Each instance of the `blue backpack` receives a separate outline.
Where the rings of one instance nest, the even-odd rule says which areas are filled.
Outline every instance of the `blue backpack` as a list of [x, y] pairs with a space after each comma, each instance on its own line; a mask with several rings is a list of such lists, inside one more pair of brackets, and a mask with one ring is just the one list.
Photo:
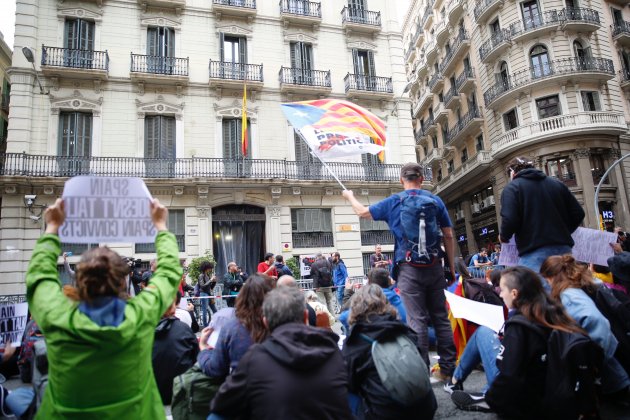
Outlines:
[[398, 194], [401, 201], [400, 219], [402, 234], [402, 242], [397, 250], [396, 261], [402, 260], [413, 265], [432, 265], [441, 254], [441, 232], [437, 220], [439, 208], [438, 202], [430, 195], [424, 194], [411, 190], [407, 190]]

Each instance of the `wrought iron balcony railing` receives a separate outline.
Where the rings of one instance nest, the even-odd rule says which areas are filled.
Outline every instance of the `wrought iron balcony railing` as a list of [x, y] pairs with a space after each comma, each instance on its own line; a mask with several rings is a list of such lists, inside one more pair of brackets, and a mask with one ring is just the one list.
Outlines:
[[185, 58], [157, 56], [135, 54], [131, 53], [131, 73], [146, 73], [188, 77], [189, 69], [189, 59]]
[[379, 244], [390, 245], [394, 244], [394, 237], [390, 230], [372, 231], [366, 231], [362, 230], [360, 233], [361, 237], [361, 246], [370, 246]]
[[256, 9], [256, 0], [213, 0], [213, 4], [228, 6], [246, 8], [252, 9]]
[[298, 232], [293, 232], [292, 235], [293, 248], [311, 248], [332, 247], [334, 246], [333, 233], [331, 232], [310, 232], [306, 233]]
[[568, 186], [577, 186], [576, 175], [574, 172], [565, 172], [567, 173], [553, 175], [551, 176], [559, 180]]
[[331, 72], [329, 71], [313, 70], [309, 69], [281, 67], [279, 74], [280, 83], [287, 84], [331, 88]]
[[342, 16], [342, 23], [352, 23], [368, 25], [377, 26], [381, 26], [381, 13], [360, 8], [345, 6], [341, 12]]
[[562, 22], [562, 14], [555, 10], [549, 10], [530, 17], [523, 21], [518, 21], [511, 24], [508, 28], [512, 38], [516, 38], [523, 33], [532, 31], [544, 27], [557, 25]]
[[511, 35], [510, 31], [506, 29], [502, 29], [494, 33], [489, 40], [480, 47], [479, 50], [480, 59], [483, 61], [489, 54], [493, 50], [502, 43], [511, 41]]
[[561, 11], [562, 17], [563, 22], [589, 22], [595, 24], [600, 24], [600, 20], [598, 12], [592, 9], [567, 7]]
[[504, 0], [482, 0], [478, 2], [477, 2], [474, 8], [474, 15], [476, 22], [479, 18], [479, 16], [483, 15], [484, 12], [491, 6], [496, 3], [503, 1]]
[[431, 15], [432, 17], [433, 12], [432, 7], [433, 9], [433, 1], [430, 1], [425, 8], [422, 20], [422, 26], [424, 27], [425, 24], [428, 20]]
[[391, 77], [382, 77], [348, 73], [344, 78], [345, 86], [345, 90], [346, 94], [350, 90], [355, 90], [368, 91], [378, 93], [393, 93], [393, 85]]
[[280, 3], [281, 13], [290, 14], [301, 16], [317, 18], [321, 18], [321, 3], [305, 0], [281, 0]]
[[614, 23], [613, 30], [613, 34], [612, 32], [613, 37], [617, 36], [621, 34], [625, 34], [630, 36], [630, 22], [624, 21], [619, 21]]
[[444, 104], [449, 104], [450, 100], [454, 97], [459, 95], [459, 93], [456, 87], [457, 86], [452, 86], [447, 92], [444, 96], [443, 101]]
[[464, 129], [473, 119], [478, 118], [482, 118], [478, 108], [475, 107], [469, 110], [453, 127], [448, 130], [447, 137], [447, 143], [452, 142], [460, 132], [464, 130]]
[[220, 79], [237, 80], [250, 81], [263, 82], [263, 65], [216, 61], [210, 60], [209, 65], [209, 77], [212, 79]]
[[474, 70], [471, 68], [465, 68], [460, 75], [458, 75], [455, 81], [455, 86], [458, 90], [463, 86], [466, 81], [466, 80], [474, 78]]
[[108, 51], [99, 51], [87, 50], [42, 46], [41, 66], [63, 67], [79, 69], [101, 70], [108, 71], [109, 61]]
[[614, 66], [612, 60], [592, 57], [574, 57], [551, 61], [544, 66], [537, 66], [517, 72], [500, 81], [484, 92], [484, 98], [486, 106], [505, 93], [536, 81], [555, 76], [565, 74], [588, 72], [599, 72], [614, 75]]
[[[158, 159], [123, 157], [95, 157], [32, 155], [22, 153], [0, 154], [0, 176], [50, 177], [68, 177], [80, 175], [156, 178], [235, 178], [297, 180], [306, 179], [331, 181], [335, 179], [326, 171], [321, 171], [321, 164], [317, 162], [311, 163], [299, 161], [231, 158], [192, 158]], [[335, 162], [327, 163], [341, 180], [352, 181], [397, 182], [399, 178], [401, 164], [370, 164]]]
[[453, 44], [448, 52], [440, 64], [439, 69], [441, 73], [450, 63], [456, 53], [461, 46], [463, 42], [469, 39], [467, 32], [461, 28], [457, 37], [453, 40]]
[[442, 80], [443, 80], [443, 76], [441, 72], [436, 72], [431, 78], [428, 83], [428, 86], [431, 91], [441, 79]]

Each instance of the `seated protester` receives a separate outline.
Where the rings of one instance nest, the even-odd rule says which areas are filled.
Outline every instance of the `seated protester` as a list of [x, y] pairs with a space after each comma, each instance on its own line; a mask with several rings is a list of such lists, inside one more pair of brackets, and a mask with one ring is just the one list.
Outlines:
[[214, 378], [226, 378], [236, 366], [252, 344], [261, 342], [268, 336], [268, 331], [262, 320], [262, 307], [265, 296], [272, 288], [267, 280], [259, 275], [252, 275], [246, 282], [236, 299], [235, 312], [235, 318], [227, 322], [225, 326], [220, 330], [218, 339], [214, 348], [208, 344], [208, 339], [213, 331], [212, 327], [203, 328], [199, 342], [200, 351], [198, 358], [198, 362], [204, 374]]
[[551, 297], [557, 301], [561, 302], [570, 316], [575, 320], [604, 351], [604, 361], [601, 374], [602, 393], [606, 395], [621, 394], [622, 398], [627, 398], [627, 392], [630, 386], [630, 378], [615, 356], [618, 342], [611, 330], [610, 322], [601, 313], [589, 295], [594, 296], [598, 286], [593, 280], [587, 266], [578, 263], [571, 254], [560, 256], [552, 256], [547, 258], [541, 266], [541, 274], [551, 285]]
[[[391, 279], [389, 275], [389, 271], [387, 269], [379, 268], [373, 268], [368, 273], [368, 284], [375, 284], [381, 287], [390, 304], [396, 309], [400, 317], [401, 322], [406, 325], [407, 323], [406, 310], [401, 298], [396, 292], [391, 284]], [[339, 321], [342, 323], [347, 333], [349, 330], [348, 320], [351, 315], [350, 310], [349, 309], [342, 312], [339, 316]]]
[[[389, 341], [400, 335], [406, 335], [412, 343], [417, 345], [417, 338], [411, 329], [399, 321], [397, 311], [388, 301], [384, 293], [384, 289], [376, 284], [369, 284], [357, 290], [351, 302], [351, 312], [348, 322], [352, 328], [343, 348], [342, 353], [346, 363], [350, 394], [359, 396], [361, 401], [354, 414], [366, 419], [393, 419], [397, 418], [432, 419], [437, 408], [437, 402], [432, 389], [414, 404], [407, 406], [393, 399], [390, 393], [384, 385], [378, 372], [372, 356], [372, 339], [379, 342]], [[428, 375], [428, 370], [417, 373]], [[418, 349], [419, 355], [422, 350]]]
[[176, 317], [182, 322], [192, 329], [192, 319], [191, 315], [187, 309], [183, 309], [180, 305], [181, 304], [182, 294], [178, 290], [176, 297], [176, 307], [174, 315]]
[[499, 265], [499, 261], [501, 250], [501, 246], [500, 244], [496, 244], [494, 247], [494, 251], [490, 256], [490, 260], [494, 266]]
[[[476, 342], [467, 346], [452, 380], [455, 385], [465, 380], [479, 360], [484, 361], [484, 367], [489, 384], [486, 393], [469, 393], [455, 389], [452, 393], [452, 401], [461, 409], [473, 411], [495, 411], [501, 416], [513, 418], [534, 419], [545, 418], [547, 408], [542, 404], [545, 391], [546, 366], [542, 360], [542, 356], [547, 354], [547, 339], [525, 323], [532, 323], [547, 331], [554, 329], [570, 332], [584, 333], [568, 315], [560, 304], [552, 299], [544, 290], [539, 275], [526, 267], [518, 266], [504, 269], [500, 280], [501, 297], [510, 311], [510, 316], [504, 326], [503, 337], [499, 346], [497, 337], [484, 333], [485, 329], [480, 327]], [[492, 339], [491, 344], [482, 340], [482, 335]], [[490, 362], [494, 354], [496, 366]]]
[[313, 290], [308, 290], [305, 295], [307, 304], [314, 309], [318, 321], [320, 318], [324, 318], [326, 320], [325, 325], [320, 325], [320, 322], [317, 322], [317, 327], [331, 328], [335, 323], [335, 317], [331, 314], [326, 306], [319, 299], [317, 295]]
[[237, 368], [226, 379], [212, 401], [210, 420], [218, 418], [267, 419], [352, 419], [348, 405], [347, 376], [338, 345], [338, 336], [330, 331], [305, 325], [307, 316], [303, 293], [296, 287], [281, 286], [268, 293], [263, 304], [264, 322], [271, 334], [263, 343], [253, 345], [240, 361]]
[[178, 296], [171, 306], [169, 307], [156, 327], [152, 355], [153, 371], [163, 405], [171, 404], [173, 393], [173, 380], [194, 365], [199, 351], [196, 337], [189, 326], [178, 319], [175, 315], [177, 301], [182, 298]]
[[620, 286], [617, 288], [627, 294], [630, 294], [630, 252], [622, 252], [607, 259], [608, 266], [613, 276], [613, 281], [615, 285]]
[[[298, 288], [300, 290], [296, 281], [294, 277], [289, 275], [284, 275], [279, 278], [277, 282], [277, 287], [283, 286], [292, 287]], [[313, 326], [317, 326], [317, 315], [315, 311], [311, 306], [307, 304], [306, 307], [308, 311], [308, 325]]]

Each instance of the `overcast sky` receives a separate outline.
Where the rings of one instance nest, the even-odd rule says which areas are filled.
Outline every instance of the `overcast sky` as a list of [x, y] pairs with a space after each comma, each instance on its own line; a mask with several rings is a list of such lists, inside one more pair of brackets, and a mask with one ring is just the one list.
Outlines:
[[[5, 41], [11, 49], [13, 48], [14, 38], [15, 12], [16, 4], [16, 0], [0, 0], [0, 31], [4, 36]], [[397, 5], [398, 19], [401, 29], [404, 22], [404, 18], [411, 0], [395, 0]], [[333, 0], [338, 2], [342, 3], [342, 0]], [[395, 1], [393, 0], [387, 0], [390, 1]]]

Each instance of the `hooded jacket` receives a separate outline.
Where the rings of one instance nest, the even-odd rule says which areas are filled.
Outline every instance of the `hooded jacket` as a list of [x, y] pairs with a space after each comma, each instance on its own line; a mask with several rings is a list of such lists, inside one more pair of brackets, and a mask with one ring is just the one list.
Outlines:
[[507, 184], [501, 195], [501, 220], [500, 235], [502, 241], [507, 242], [514, 234], [518, 251], [521, 256], [546, 246], [563, 245], [571, 247], [575, 244], [571, 235], [577, 228], [584, 218], [585, 214], [583, 209], [568, 187], [555, 178], [549, 177], [540, 170], [529, 168], [518, 172], [512, 181]]
[[264, 343], [253, 345], [240, 361], [238, 367], [226, 380], [211, 403], [211, 412], [225, 417], [263, 420], [268, 419], [352, 419], [348, 403], [346, 371], [342, 357], [337, 345], [338, 337], [333, 332], [296, 323], [290, 323], [276, 327]]
[[342, 353], [346, 363], [349, 386], [349, 391], [362, 397], [365, 402], [365, 419], [432, 419], [437, 407], [437, 403], [433, 391], [429, 392], [417, 405], [406, 407], [394, 401], [384, 387], [374, 364], [371, 351], [372, 344], [360, 336], [364, 334], [373, 339], [384, 341], [402, 334], [406, 335], [412, 342], [417, 343], [417, 336], [406, 326], [389, 314], [382, 315], [373, 315], [368, 318], [369, 322], [357, 322], [353, 327], [344, 345]]
[[152, 356], [153, 369], [158, 388], [163, 404], [167, 405], [171, 404], [173, 393], [173, 382], [174, 378], [192, 367], [196, 360], [199, 348], [197, 339], [191, 328], [177, 318], [173, 316], [161, 319], [156, 328]]
[[79, 304], [70, 300], [63, 295], [57, 269], [57, 257], [61, 254], [60, 241], [57, 235], [46, 234], [39, 239], [33, 252], [26, 276], [27, 298], [30, 311], [46, 338], [49, 367], [48, 383], [37, 418], [42, 419], [165, 419], [165, 413], [153, 373], [151, 358], [155, 328], [164, 312], [173, 302], [182, 275], [177, 244], [174, 234], [165, 231], [157, 233], [156, 242], [158, 266], [149, 285], [142, 293], [127, 301], [124, 311], [124, 320], [117, 326], [100, 326], [79, 310]]

